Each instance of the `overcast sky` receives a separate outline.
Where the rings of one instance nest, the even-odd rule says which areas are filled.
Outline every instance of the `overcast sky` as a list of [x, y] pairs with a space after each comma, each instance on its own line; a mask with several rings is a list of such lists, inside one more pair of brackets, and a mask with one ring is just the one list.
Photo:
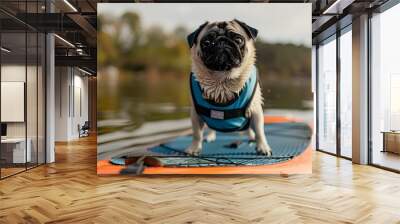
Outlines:
[[231, 20], [235, 18], [243, 21], [259, 30], [259, 37], [264, 40], [275, 43], [287, 43], [302, 44], [307, 46], [311, 46], [311, 4], [307, 4], [249, 3], [200, 3], [187, 3], [185, 4], [179, 3], [98, 3], [98, 13], [106, 16], [118, 16], [128, 11], [139, 13], [143, 25], [146, 27], [154, 25], [162, 25], [168, 32], [174, 29], [179, 25], [186, 26], [189, 30], [193, 30], [206, 21], [212, 21]]

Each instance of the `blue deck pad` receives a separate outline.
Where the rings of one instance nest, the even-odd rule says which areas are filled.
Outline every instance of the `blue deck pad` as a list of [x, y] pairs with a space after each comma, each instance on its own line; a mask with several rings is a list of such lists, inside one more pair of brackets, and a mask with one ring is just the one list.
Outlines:
[[[272, 149], [272, 156], [268, 157], [264, 155], [260, 155], [256, 153], [256, 143], [248, 143], [248, 136], [244, 133], [232, 132], [234, 133], [227, 133], [217, 132], [217, 137], [215, 142], [203, 142], [203, 149], [198, 157], [191, 156], [186, 154], [185, 150], [192, 142], [192, 135], [179, 137], [171, 141], [149, 149], [148, 150], [161, 156], [160, 158], [165, 166], [174, 167], [192, 167], [215, 166], [233, 166], [262, 165], [271, 164], [289, 160], [303, 152], [310, 143], [312, 133], [310, 128], [306, 123], [289, 122], [287, 123], [278, 123], [265, 125], [265, 131], [268, 143]], [[239, 139], [243, 143], [237, 148], [231, 148], [226, 146]]]

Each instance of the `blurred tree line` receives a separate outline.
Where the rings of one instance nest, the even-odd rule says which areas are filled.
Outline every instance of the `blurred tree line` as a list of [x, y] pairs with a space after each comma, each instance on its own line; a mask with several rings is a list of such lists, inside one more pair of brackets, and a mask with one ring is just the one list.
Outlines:
[[141, 25], [140, 19], [138, 15], [131, 12], [123, 14], [119, 19], [104, 18], [103, 16], [98, 16], [98, 36], [100, 44], [99, 47], [98, 60], [100, 67], [113, 66], [127, 70], [134, 71], [146, 71], [152, 69], [161, 72], [166, 72], [179, 73], [190, 70], [190, 60], [188, 48], [185, 39], [187, 32], [184, 27], [177, 27], [174, 32], [168, 33], [163, 30], [162, 27], [155, 26], [145, 30]]
[[[140, 18], [136, 13], [128, 12], [117, 18], [104, 17], [103, 15], [98, 15], [98, 37], [99, 41], [98, 56], [99, 68], [112, 66], [126, 70], [140, 72], [155, 71], [159, 73], [170, 73], [182, 75], [187, 75], [190, 70], [190, 52], [186, 40], [186, 36], [191, 32], [179, 25], [173, 32], [167, 32], [160, 26], [155, 26], [145, 29], [141, 24]], [[311, 79], [311, 52], [310, 48], [304, 46], [289, 44], [272, 44], [258, 39], [256, 43], [257, 55], [257, 66], [262, 75], [267, 75], [268, 79], [294, 78]]]

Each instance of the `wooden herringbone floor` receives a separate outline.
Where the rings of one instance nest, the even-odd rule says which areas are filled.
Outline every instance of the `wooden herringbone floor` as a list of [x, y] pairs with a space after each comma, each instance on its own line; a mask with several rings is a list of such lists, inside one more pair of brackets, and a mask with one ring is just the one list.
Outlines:
[[371, 167], [354, 165], [348, 161], [317, 152], [314, 156], [313, 175], [270, 176], [157, 176], [135, 177], [97, 177], [96, 172], [96, 140], [92, 137], [78, 142], [57, 145], [57, 160], [55, 164], [40, 167], [7, 179], [0, 181], [0, 223], [174, 223], [326, 223], [400, 223], [400, 175]]

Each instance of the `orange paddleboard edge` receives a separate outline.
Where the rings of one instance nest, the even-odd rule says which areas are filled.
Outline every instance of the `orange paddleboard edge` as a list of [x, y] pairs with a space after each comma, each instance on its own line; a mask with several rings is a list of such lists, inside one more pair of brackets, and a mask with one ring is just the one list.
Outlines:
[[[309, 146], [299, 155], [290, 160], [273, 164], [249, 166], [232, 166], [210, 167], [145, 167], [142, 174], [154, 175], [155, 174], [312, 174], [312, 157], [313, 151], [311, 142], [310, 140]], [[115, 165], [111, 164], [108, 160], [99, 160], [97, 163], [97, 174], [102, 176], [113, 175], [118, 175], [127, 168], [127, 166]], [[295, 122], [302, 122], [302, 119], [291, 118], [280, 116], [265, 116], [264, 121], [268, 124], [272, 123]]]

